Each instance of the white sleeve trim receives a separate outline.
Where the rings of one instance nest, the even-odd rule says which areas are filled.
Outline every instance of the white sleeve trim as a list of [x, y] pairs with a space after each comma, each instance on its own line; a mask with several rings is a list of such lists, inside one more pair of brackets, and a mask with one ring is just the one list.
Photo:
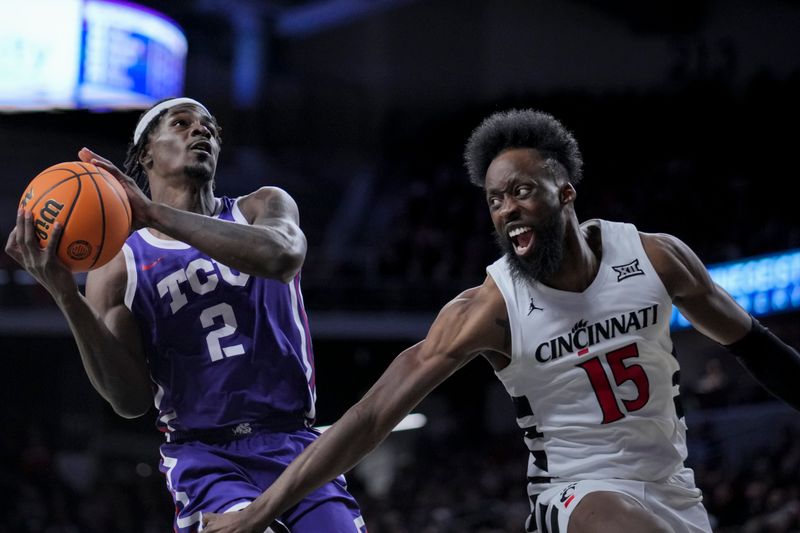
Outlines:
[[136, 292], [137, 282], [137, 272], [135, 260], [132, 250], [128, 244], [124, 244], [122, 249], [125, 258], [127, 274], [127, 283], [124, 298], [125, 306], [132, 311], [133, 300]]
[[244, 224], [249, 224], [249, 223], [244, 215], [241, 211], [239, 207], [239, 202], [245, 196], [241, 196], [236, 198], [233, 204], [232, 210], [231, 211], [234, 219], [237, 223]]

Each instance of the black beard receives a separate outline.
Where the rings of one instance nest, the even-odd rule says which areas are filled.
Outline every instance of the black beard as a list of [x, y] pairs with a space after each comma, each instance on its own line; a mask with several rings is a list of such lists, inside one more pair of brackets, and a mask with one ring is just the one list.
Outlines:
[[199, 165], [188, 165], [184, 167], [185, 175], [190, 178], [201, 184], [203, 184], [213, 181], [213, 172], [208, 170], [205, 166]]
[[543, 282], [556, 273], [561, 265], [564, 254], [564, 242], [565, 228], [559, 217], [559, 213], [555, 213], [543, 223], [534, 227], [535, 240], [533, 253], [525, 257], [518, 256], [515, 252], [512, 240], [505, 234], [495, 233], [495, 240], [500, 249], [508, 258], [512, 277], [517, 281], [525, 283], [536, 281]]

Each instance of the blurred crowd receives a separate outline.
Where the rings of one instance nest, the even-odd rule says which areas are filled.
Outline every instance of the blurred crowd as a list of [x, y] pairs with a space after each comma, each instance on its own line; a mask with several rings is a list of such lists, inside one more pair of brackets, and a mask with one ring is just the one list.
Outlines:
[[93, 455], [85, 451], [75, 451], [55, 441], [55, 436], [37, 422], [26, 425], [5, 425], [1, 443], [2, 471], [0, 482], [0, 533], [98, 533], [102, 532], [139, 533], [163, 533], [171, 530], [173, 506], [161, 475], [154, 460], [147, 463]]
[[[90, 390], [74, 353], [43, 354], [46, 341], [29, 342], [29, 353], [5, 354], [15, 373], [8, 376], [0, 398], [5, 407], [0, 418], [0, 533], [159, 533], [171, 530], [174, 507], [158, 465], [158, 436], [152, 425], [152, 413], [135, 421], [120, 419]], [[420, 406], [430, 419], [425, 429], [394, 434], [348, 476], [351, 490], [361, 504], [370, 533], [520, 533], [529, 510], [525, 491], [527, 454], [519, 431], [496, 420], [509, 410], [509, 399], [500, 385], [492, 380], [496, 396], [483, 380], [492, 379], [478, 363], [460, 373], [456, 381]], [[729, 357], [701, 349], [690, 358], [702, 358], [698, 372], [684, 373], [681, 396], [688, 416], [689, 464], [694, 470], [716, 533], [796, 533], [800, 531], [800, 419], [797, 413], [776, 402]], [[772, 317], [767, 325], [789, 343], [800, 347], [800, 330], [793, 326], [794, 314]], [[355, 395], [367, 384], [342, 382], [328, 373], [330, 382], [321, 408], [327, 420], [335, 417], [329, 396], [345, 385]], [[317, 347], [334, 354], [335, 346]], [[380, 370], [360, 368], [359, 375]]]
[[792, 533], [800, 531], [800, 445], [800, 431], [796, 428], [792, 430], [786, 429], [780, 439], [771, 446], [759, 449], [751, 456], [744, 458], [739, 468], [731, 469], [721, 461], [714, 460], [713, 456], [703, 463], [694, 464], [697, 483], [704, 491], [705, 505], [711, 516], [716, 533]]
[[[299, 203], [302, 227], [309, 238], [308, 259], [304, 267], [304, 287], [309, 308], [430, 310], [483, 278], [486, 266], [498, 257], [483, 192], [468, 183], [462, 163], [462, 148], [471, 130], [486, 116], [499, 109], [533, 107], [553, 113], [573, 131], [584, 153], [585, 167], [575, 206], [580, 220], [597, 217], [634, 223], [642, 231], [672, 233], [689, 244], [707, 264], [800, 247], [800, 229], [795, 216], [795, 198], [790, 194], [778, 194], [767, 184], [790, 172], [793, 138], [776, 131], [800, 120], [800, 109], [794, 96], [800, 91], [800, 72], [786, 80], [757, 75], [744, 89], [733, 90], [724, 83], [711, 79], [640, 93], [528, 95], [508, 98], [489, 107], [432, 111], [409, 118], [401, 110], [386, 119], [376, 152], [359, 161], [333, 161], [323, 156], [300, 162], [296, 153], [258, 155], [228, 146], [219, 167], [219, 192], [236, 194], [244, 176], [259, 176], [287, 189]], [[0, 258], [0, 290], [5, 304], [33, 305], [50, 300], [30, 294], [39, 290], [26, 285], [12, 261], [3, 254]], [[7, 217], [0, 221], [3, 235], [10, 231], [14, 219]]]
[[[348, 475], [351, 490], [360, 502], [370, 533], [487, 533], [522, 532], [529, 509], [525, 491], [526, 454], [519, 434], [465, 437], [462, 431], [441, 439], [422, 438], [404, 453], [410, 458], [395, 471], [392, 484], [375, 495], [355, 473]], [[10, 439], [7, 431], [2, 443], [3, 473], [0, 484], [0, 533], [159, 533], [171, 530], [173, 507], [155, 460], [139, 462], [113, 457], [97, 458], [96, 475], [84, 480], [72, 479], [65, 469], [65, 451], [45, 439], [40, 427], [32, 426], [23, 431], [24, 439]], [[800, 428], [786, 429], [779, 440], [750, 457], [743, 458], [734, 469], [719, 459], [720, 455], [706, 454], [702, 462], [689, 459], [695, 470], [698, 486], [704, 490], [705, 504], [717, 533], [796, 533], [800, 527]], [[712, 435], [703, 435], [710, 448], [723, 445]]]
[[[800, 247], [800, 226], [794, 216], [795, 200], [791, 195], [773, 195], [764, 184], [787, 171], [787, 161], [778, 154], [790, 149], [791, 139], [772, 133], [778, 123], [800, 118], [792, 91], [800, 90], [800, 74], [787, 82], [756, 78], [745, 93], [735, 94], [711, 82], [664, 93], [596, 96], [582, 95], [517, 99], [465, 115], [476, 118], [509, 107], [534, 107], [551, 112], [572, 129], [584, 153], [584, 179], [577, 187], [576, 210], [580, 221], [595, 217], [633, 223], [642, 231], [670, 233], [687, 242], [707, 264]], [[398, 136], [405, 152], [425, 151], [427, 146], [439, 147], [438, 157], [421, 167], [418, 162], [404, 164], [400, 153], [392, 159], [395, 167], [376, 170], [374, 193], [365, 207], [363, 230], [348, 245], [349, 253], [310, 276], [309, 285], [316, 298], [308, 301], [327, 301], [332, 284], [381, 292], [398, 285], [411, 289], [416, 299], [404, 304], [423, 308], [482, 280], [486, 266], [499, 256], [482, 191], [468, 183], [461, 161], [463, 145], [469, 132], [480, 120], [469, 122], [461, 116], [447, 116], [431, 122], [425, 135], [413, 130]], [[387, 292], [388, 305], [404, 305], [402, 294]], [[323, 282], [321, 290], [315, 291], [316, 282]]]

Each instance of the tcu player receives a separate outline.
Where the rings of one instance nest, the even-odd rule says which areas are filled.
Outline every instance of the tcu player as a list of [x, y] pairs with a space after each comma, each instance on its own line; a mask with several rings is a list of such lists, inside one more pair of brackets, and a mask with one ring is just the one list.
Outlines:
[[[41, 252], [34, 241], [29, 214], [20, 215], [6, 248], [53, 296], [69, 322], [90, 381], [120, 416], [131, 418], [145, 414], [153, 401], [158, 411], [157, 426], [167, 441], [161, 447], [161, 467], [176, 504], [175, 532], [195, 532], [201, 527], [202, 512], [232, 512], [247, 506], [273, 482], [294, 457], [319, 435], [309, 427], [314, 418], [315, 378], [311, 341], [300, 289], [300, 270], [306, 254], [306, 240], [298, 225], [298, 208], [290, 196], [279, 188], [265, 187], [237, 199], [214, 197], [214, 178], [220, 147], [220, 131], [215, 119], [201, 103], [185, 97], [162, 101], [143, 114], [136, 127], [123, 174], [107, 160], [84, 148], [79, 157], [109, 170], [123, 185], [130, 201], [136, 229], [111, 263], [88, 274], [84, 298], [70, 273], [56, 260], [53, 246]], [[340, 476], [260, 529], [270, 531], [356, 533], [365, 531], [358, 507]], [[150, 198], [142, 192], [133, 177], [150, 186]]]
[[354, 465], [386, 436], [392, 427], [430, 391], [479, 353], [488, 358], [512, 399], [529, 450], [528, 491], [533, 508], [525, 529], [544, 533], [631, 532], [711, 532], [691, 470], [683, 466], [687, 454], [684, 423], [678, 396], [678, 367], [669, 333], [670, 308], [674, 303], [700, 332], [729, 347], [768, 389], [799, 409], [800, 356], [759, 324], [713, 281], [696, 255], [678, 239], [669, 235], [639, 233], [632, 225], [593, 219], [579, 224], [574, 205], [583, 162], [575, 139], [555, 118], [539, 111], [513, 111], [493, 114], [473, 132], [464, 154], [471, 180], [483, 188], [503, 257], [488, 267], [488, 276], [481, 286], [465, 291], [442, 309], [425, 340], [400, 354], [368, 393], [287, 469], [268, 491], [241, 513], [206, 517], [213, 532], [256, 531], [299, 498]]

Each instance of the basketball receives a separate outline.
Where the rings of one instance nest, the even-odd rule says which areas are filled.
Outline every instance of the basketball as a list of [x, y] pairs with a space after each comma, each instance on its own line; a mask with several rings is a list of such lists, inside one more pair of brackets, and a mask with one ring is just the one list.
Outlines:
[[130, 233], [131, 225], [131, 209], [125, 191], [115, 178], [105, 170], [89, 163], [79, 162], [63, 162], [50, 167], [38, 174], [27, 186], [18, 207], [31, 211], [35, 234], [41, 248], [47, 247], [56, 220], [64, 227], [57, 251], [58, 258], [73, 272], [84, 272], [101, 267], [113, 258], [119, 251]]

